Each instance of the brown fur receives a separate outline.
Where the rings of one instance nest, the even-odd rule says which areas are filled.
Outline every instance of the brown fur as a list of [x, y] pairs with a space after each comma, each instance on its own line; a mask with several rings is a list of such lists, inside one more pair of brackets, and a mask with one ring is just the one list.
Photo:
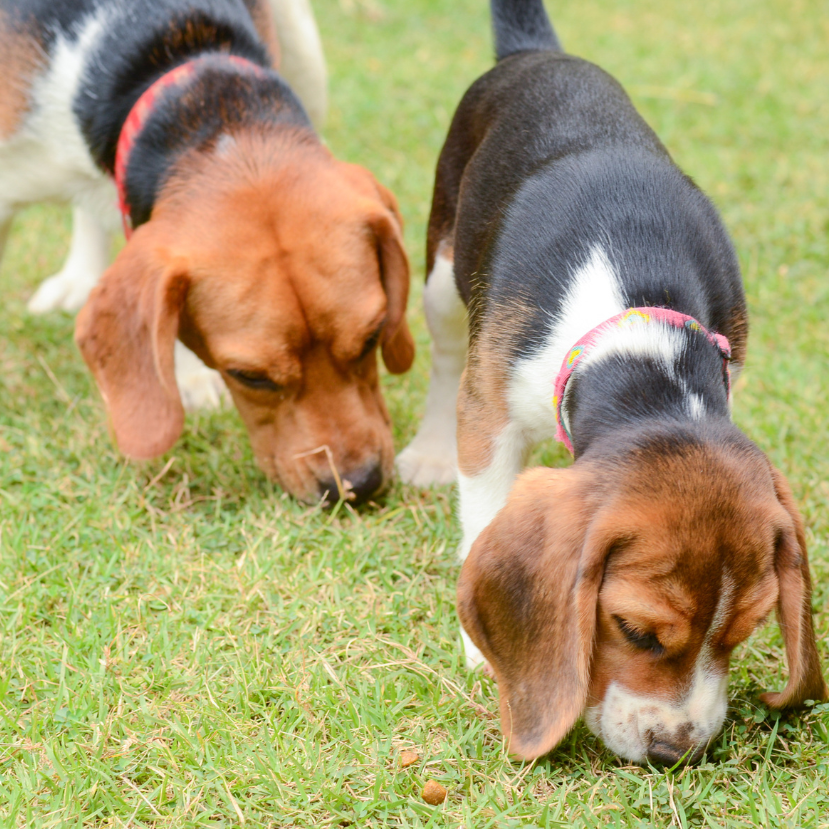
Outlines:
[[480, 333], [471, 339], [466, 367], [461, 381], [458, 398], [458, 468], [465, 475], [472, 476], [484, 471], [491, 463], [495, 440], [509, 421], [509, 404], [507, 396], [509, 385], [508, 369], [512, 361], [510, 350], [513, 346], [512, 334], [523, 326], [523, 320], [529, 317], [529, 309], [517, 298], [511, 304], [492, 307], [483, 319]]
[[811, 607], [811, 584], [804, 527], [788, 483], [780, 471], [771, 468], [777, 499], [790, 517], [793, 532], [789, 529], [782, 538], [779, 553], [775, 560], [775, 570], [780, 587], [777, 609], [787, 654], [789, 673], [789, 681], [782, 692], [762, 694], [761, 699], [772, 708], [783, 708], [801, 704], [805, 699], [826, 700], [827, 686], [823, 679], [816, 646]]
[[595, 621], [594, 608], [608, 546], [602, 530], [588, 533], [594, 506], [588, 485], [592, 478], [591, 470], [559, 470], [533, 469], [523, 474], [514, 486], [507, 505], [479, 536], [464, 564], [458, 586], [458, 611], [465, 630], [486, 657], [497, 678], [500, 693], [502, 727], [512, 753], [525, 758], [540, 756], [562, 739], [581, 712], [586, 697], [591, 645]]
[[[821, 675], [810, 611], [811, 588], [802, 525], [782, 475], [769, 467], [762, 454], [703, 444], [681, 457], [645, 451], [617, 466], [584, 460], [564, 470], [534, 469], [519, 477], [507, 504], [474, 544], [461, 573], [457, 603], [464, 628], [491, 664], [500, 685], [502, 725], [512, 753], [527, 760], [548, 752], [564, 737], [586, 704], [598, 704], [614, 679], [633, 693], [671, 699], [681, 697], [711, 625], [722, 588], [720, 574], [726, 572], [736, 588], [711, 639], [713, 665], [726, 669], [732, 649], [760, 625], [777, 601], [791, 675], [784, 692], [764, 695], [764, 701], [775, 708], [800, 704], [806, 699], [827, 699], [827, 689]], [[615, 615], [641, 631], [656, 634], [666, 651], [660, 658], [633, 646], [620, 631]]]
[[[473, 341], [465, 370], [461, 378], [457, 402], [458, 469], [464, 474], [473, 475], [486, 468], [491, 461], [495, 440], [508, 422], [506, 360], [504, 351], [508, 344], [503, 338], [495, 336], [481, 338], [482, 347], [476, 349], [477, 343]], [[429, 271], [433, 268], [437, 255], [453, 263], [454, 251], [451, 235], [441, 238], [431, 225], [427, 245], [427, 258]], [[501, 324], [510, 325], [510, 320], [493, 318], [493, 327], [496, 331]], [[432, 223], [437, 209], [433, 204]]]
[[745, 363], [747, 352], [748, 324], [747, 310], [744, 306], [732, 309], [723, 332], [727, 338], [731, 347], [731, 360], [734, 367], [742, 367]]
[[[484, 395], [479, 389], [474, 378], [477, 373], [471, 372], [469, 362], [462, 375], [457, 402], [457, 435], [458, 469], [463, 474], [469, 476], [475, 475], [488, 467], [492, 460], [497, 437], [508, 422], [508, 416], [505, 397], [496, 396], [494, 405], [488, 404]], [[500, 378], [496, 374], [491, 385], [497, 387], [504, 384], [498, 382]]]
[[[380, 463], [385, 479], [391, 474], [393, 451], [388, 415], [379, 390], [375, 348], [360, 359], [367, 340], [385, 320], [381, 342], [384, 360], [391, 371], [407, 371], [413, 359], [413, 342], [405, 320], [409, 273], [396, 202], [365, 170], [335, 160], [322, 145], [290, 132], [277, 137], [237, 134], [234, 146], [185, 158], [162, 192], [149, 223], [139, 228], [92, 294], [77, 320], [76, 339], [103, 393], [120, 449], [132, 457], [149, 457], [167, 450], [181, 432], [183, 412], [172, 374], [172, 351], [176, 335], [208, 365], [221, 371], [250, 434], [257, 460], [267, 474], [300, 499], [317, 500], [319, 482], [332, 479], [331, 459], [344, 480], [367, 465]], [[258, 373], [281, 385], [281, 391], [253, 390], [227, 374], [228, 368]]]
[[9, 137], [17, 131], [29, 109], [31, 85], [38, 71], [43, 65], [43, 55], [39, 42], [30, 34], [12, 27], [4, 13], [0, 10], [0, 91], [0, 139]]

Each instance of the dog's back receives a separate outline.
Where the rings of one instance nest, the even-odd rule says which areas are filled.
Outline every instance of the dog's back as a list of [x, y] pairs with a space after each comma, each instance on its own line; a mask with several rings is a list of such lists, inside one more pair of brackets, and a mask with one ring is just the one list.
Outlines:
[[744, 358], [745, 332], [733, 322], [746, 316], [738, 263], [724, 227], [707, 197], [677, 168], [659, 139], [638, 113], [619, 83], [593, 63], [564, 54], [539, 0], [491, 0], [498, 64], [472, 85], [459, 106], [439, 161], [436, 197], [450, 203], [463, 176], [463, 203], [453, 228], [446, 211], [433, 213], [428, 247], [432, 258], [441, 240], [454, 231], [455, 280], [468, 307], [473, 334], [485, 305], [503, 303], [526, 291], [539, 303], [534, 314], [523, 318], [516, 354], [523, 353], [550, 317], [558, 316], [575, 271], [600, 247], [615, 263], [624, 305], [678, 303], [730, 338], [738, 363]]

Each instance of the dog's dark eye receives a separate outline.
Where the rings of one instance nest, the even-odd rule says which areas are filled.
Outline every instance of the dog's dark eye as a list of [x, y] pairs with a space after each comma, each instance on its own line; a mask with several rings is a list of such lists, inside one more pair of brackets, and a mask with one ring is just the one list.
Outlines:
[[361, 360], [368, 356], [376, 347], [379, 341], [383, 326], [381, 325], [378, 329], [369, 336], [364, 345], [361, 353], [358, 359]]
[[229, 369], [227, 374], [239, 382], [251, 388], [259, 390], [275, 391], [279, 391], [282, 387], [270, 379], [267, 375], [243, 370]]
[[652, 652], [655, 656], [664, 653], [664, 648], [659, 641], [656, 635], [652, 633], [644, 633], [634, 627], [624, 619], [618, 616], [613, 617], [619, 628], [628, 641], [638, 649]]

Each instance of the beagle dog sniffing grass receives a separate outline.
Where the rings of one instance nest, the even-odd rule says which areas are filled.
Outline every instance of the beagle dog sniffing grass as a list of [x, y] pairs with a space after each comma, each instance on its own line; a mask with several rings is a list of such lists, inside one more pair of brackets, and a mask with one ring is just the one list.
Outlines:
[[[420, 483], [451, 478], [455, 439], [451, 425], [457, 391], [457, 454], [463, 565], [458, 588], [458, 607], [470, 666], [488, 661], [499, 685], [502, 727], [513, 755], [530, 760], [552, 750], [581, 715], [608, 747], [626, 759], [667, 763], [698, 758], [721, 727], [727, 707], [727, 675], [731, 653], [776, 607], [787, 652], [789, 679], [784, 691], [762, 695], [763, 702], [777, 709], [827, 697], [812, 626], [810, 579], [803, 526], [787, 481], [730, 421], [730, 383], [746, 357], [747, 310], [735, 253], [713, 205], [677, 167], [616, 82], [594, 64], [563, 54], [540, 0], [491, 0], [498, 64], [469, 88], [454, 117], [438, 166], [429, 230], [426, 312], [433, 338], [432, 377], [424, 422], [416, 438], [397, 460], [404, 478]], [[572, 468], [522, 470], [532, 446], [556, 434], [576, 456]]]
[[[404, 372], [413, 360], [413, 342], [405, 320], [409, 274], [401, 233], [402, 221], [394, 197], [363, 168], [335, 160], [316, 135], [303, 105], [273, 66], [282, 42], [288, 67], [318, 120], [325, 110], [324, 65], [308, 0], [0, 0], [0, 240], [4, 240], [14, 212], [25, 203], [46, 199], [68, 200], [76, 206], [72, 249], [63, 271], [43, 284], [29, 303], [31, 311], [80, 310], [75, 337], [102, 393], [118, 446], [129, 457], [148, 458], [168, 451], [183, 429], [184, 406], [215, 400], [223, 379], [248, 429], [258, 462], [266, 473], [298, 498], [310, 501], [347, 494], [362, 500], [383, 488], [394, 460], [389, 418], [378, 384], [377, 347], [391, 372]], [[128, 241], [105, 274], [109, 233], [117, 222], [119, 202]]]

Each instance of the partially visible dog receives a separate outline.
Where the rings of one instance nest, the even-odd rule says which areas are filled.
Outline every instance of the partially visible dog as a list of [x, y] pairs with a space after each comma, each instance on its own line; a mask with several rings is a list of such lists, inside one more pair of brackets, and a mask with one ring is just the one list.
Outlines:
[[[731, 652], [777, 607], [788, 658], [789, 679], [784, 691], [762, 697], [774, 709], [826, 698], [812, 623], [810, 579], [803, 525], [786, 480], [730, 421], [730, 384], [746, 354], [746, 306], [735, 253], [713, 205], [677, 167], [616, 82], [591, 63], [563, 54], [540, 0], [492, 0], [498, 64], [468, 90], [455, 115], [438, 166], [428, 237], [427, 317], [433, 337], [432, 377], [424, 424], [397, 462], [405, 478], [421, 483], [452, 477], [452, 409], [457, 389], [457, 447], [463, 568], [458, 588], [458, 607], [471, 666], [487, 659], [499, 683], [502, 726], [513, 754], [530, 759], [552, 750], [583, 712], [590, 728], [615, 752], [634, 761], [674, 762], [698, 757], [721, 727], [727, 707], [727, 675]], [[575, 454], [573, 468], [521, 471], [533, 445], [556, 434]]]
[[[154, 457], [170, 448], [183, 428], [182, 393], [190, 406], [216, 401], [224, 380], [247, 426], [259, 464], [287, 490], [305, 501], [342, 493], [367, 499], [385, 484], [393, 466], [393, 450], [388, 414], [379, 390], [376, 351], [380, 344], [387, 367], [397, 373], [410, 368], [414, 345], [405, 320], [409, 275], [396, 199], [363, 168], [337, 161], [320, 142], [300, 101], [275, 69], [280, 43], [291, 76], [319, 121], [325, 110], [325, 67], [308, 0], [0, 0], [0, 239], [5, 240], [14, 213], [25, 203], [47, 199], [70, 201], [75, 207], [72, 249], [63, 271], [43, 284], [29, 303], [33, 312], [84, 307], [77, 320], [76, 339], [102, 391], [119, 448], [130, 457]], [[111, 230], [117, 222], [116, 185], [129, 242], [104, 275]], [[218, 375], [176, 343], [177, 338]]]

